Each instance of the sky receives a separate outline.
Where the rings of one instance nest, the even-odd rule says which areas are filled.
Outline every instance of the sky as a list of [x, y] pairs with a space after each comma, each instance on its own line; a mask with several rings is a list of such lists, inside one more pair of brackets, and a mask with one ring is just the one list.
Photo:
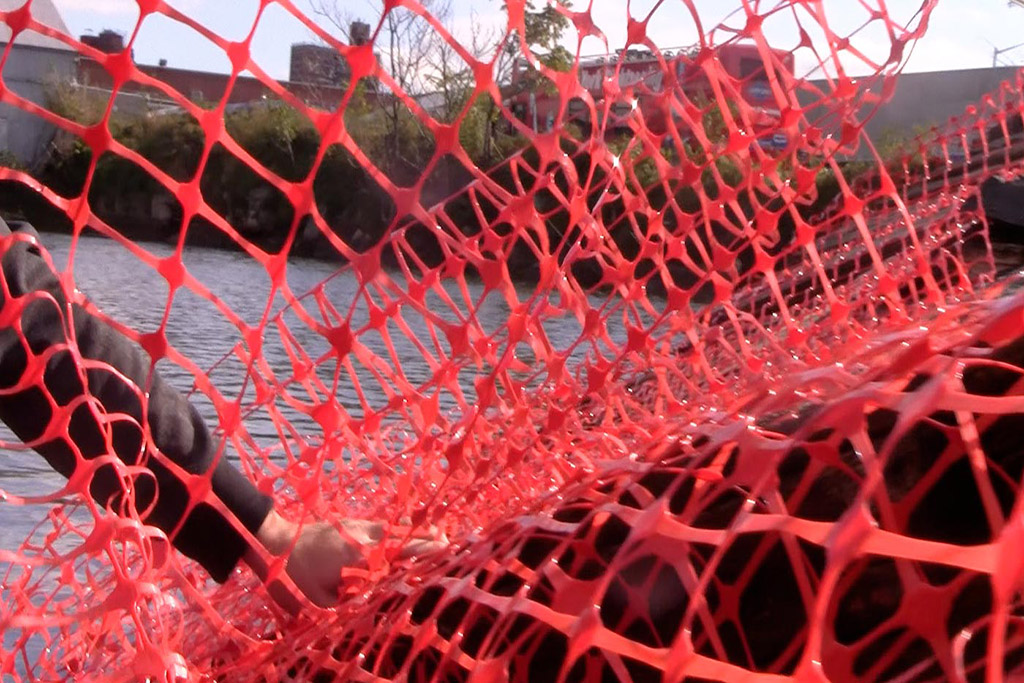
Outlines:
[[[1009, 48], [1024, 41], [1024, 7], [1010, 6], [1006, 0], [939, 0], [926, 36], [916, 46], [904, 70], [923, 71], [992, 66], [994, 49]], [[290, 44], [315, 41], [313, 32], [276, 2], [270, 2], [256, 23], [260, 0], [168, 0], [168, 4], [229, 41], [241, 41], [255, 28], [251, 53], [253, 60], [273, 78], [287, 79]], [[604, 33], [612, 50], [625, 44], [629, 15], [641, 19], [657, 6], [648, 23], [648, 34], [662, 49], [691, 44], [698, 38], [695, 23], [683, 0], [592, 0], [591, 13], [595, 23]], [[222, 50], [192, 29], [162, 15], [150, 15], [139, 28], [134, 46], [137, 63], [156, 63], [163, 58], [173, 67], [221, 72], [230, 71], [230, 63]], [[54, 0], [71, 32], [76, 36], [109, 28], [131, 35], [139, 23], [136, 0]], [[902, 23], [912, 21], [922, 0], [821, 0], [830, 24], [838, 34], [847, 34], [862, 24], [882, 2], [891, 16]], [[504, 22], [501, 0], [449, 0], [452, 4], [453, 35], [468, 43], [472, 26], [496, 26]], [[380, 0], [293, 0], [295, 6], [316, 23], [335, 33], [329, 21], [316, 13], [314, 4], [329, 3], [373, 24], [380, 18]], [[743, 15], [726, 18], [730, 11], [740, 6], [741, 0], [691, 0], [707, 30], [725, 19], [727, 25], [736, 25]], [[857, 33], [852, 42], [871, 57], [881, 58], [889, 52], [890, 42], [880, 22], [874, 21]], [[779, 15], [766, 22], [765, 33], [776, 47], [794, 47], [798, 37], [792, 15]], [[1001, 53], [1000, 64], [1024, 66], [1024, 46]], [[588, 55], [606, 51], [603, 43], [592, 37], [585, 39], [581, 52]], [[797, 72], [806, 73], [816, 64], [807, 51], [798, 52]], [[564, 40], [575, 53], [577, 38], [572, 31]], [[765, 0], [745, 0], [766, 9], [776, 3]], [[863, 65], [848, 63], [851, 73], [867, 71]], [[817, 23], [804, 16], [800, 23], [809, 28]], [[575, 0], [574, 9], [582, 9], [586, 0]]]

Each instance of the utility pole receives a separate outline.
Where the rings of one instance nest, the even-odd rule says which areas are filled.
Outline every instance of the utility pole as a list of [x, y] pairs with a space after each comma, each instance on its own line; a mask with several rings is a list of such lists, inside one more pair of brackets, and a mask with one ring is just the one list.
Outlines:
[[[1024, 47], [1024, 43], [1019, 43], [1019, 44], [1006, 48], [1000, 49], [993, 46], [993, 67], [998, 66], [998, 59], [1000, 54], [1022, 47]], [[1014, 6], [1024, 8], [1024, 0], [1008, 0], [1008, 7], [1013, 8]]]
[[1020, 43], [1006, 48], [998, 49], [1000, 48], [993, 48], [993, 62], [992, 66], [994, 67], [998, 66], [998, 61], [999, 55], [1019, 48], [1024, 47], [1024, 43]]

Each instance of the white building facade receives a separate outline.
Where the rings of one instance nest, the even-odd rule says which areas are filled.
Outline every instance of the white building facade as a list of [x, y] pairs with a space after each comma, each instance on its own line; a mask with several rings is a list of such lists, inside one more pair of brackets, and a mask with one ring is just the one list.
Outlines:
[[[26, 31], [16, 36], [6, 57], [0, 65], [3, 80], [0, 86], [0, 151], [14, 156], [20, 164], [29, 166], [41, 158], [54, 134], [54, 127], [41, 118], [17, 106], [15, 95], [41, 106], [45, 103], [48, 89], [58, 82], [73, 83], [76, 73], [76, 51], [59, 40], [33, 31]], [[32, 15], [35, 20], [65, 35], [69, 35], [68, 30], [52, 0], [33, 0], [31, 4]], [[12, 38], [12, 31], [6, 23], [0, 20], [0, 50], [5, 51]], [[0, 0], [0, 11], [17, 10], [25, 4], [25, 0]]]

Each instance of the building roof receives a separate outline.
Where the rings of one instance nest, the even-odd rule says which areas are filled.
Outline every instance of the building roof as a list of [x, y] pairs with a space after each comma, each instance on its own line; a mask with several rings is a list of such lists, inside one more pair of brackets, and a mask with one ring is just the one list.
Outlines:
[[[46, 25], [66, 35], [70, 35], [61, 15], [55, 4], [55, 0], [31, 0], [31, 12], [34, 19], [38, 22]], [[34, 31], [26, 31], [18, 36], [15, 43], [17, 45], [73, 52], [73, 49], [60, 41]], [[0, 0], [0, 11], [10, 11], [20, 9], [29, 0]], [[10, 41], [12, 32], [5, 22], [0, 21], [0, 44], [5, 44]]]

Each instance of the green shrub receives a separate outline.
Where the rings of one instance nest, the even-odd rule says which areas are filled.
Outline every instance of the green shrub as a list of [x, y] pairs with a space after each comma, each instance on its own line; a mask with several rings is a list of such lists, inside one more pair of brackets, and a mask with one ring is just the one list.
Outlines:
[[112, 122], [112, 136], [130, 149], [137, 152], [175, 180], [182, 182], [190, 181], [196, 173], [205, 144], [205, 135], [199, 123], [191, 116], [185, 113], [171, 113], [153, 116], [136, 116], [129, 118], [121, 118]]
[[292, 182], [304, 180], [310, 173], [320, 146], [320, 135], [309, 119], [290, 107], [282, 105], [270, 104], [248, 107], [229, 114], [225, 118], [225, 127], [229, 135], [247, 152], [262, 165], [283, 179]]

